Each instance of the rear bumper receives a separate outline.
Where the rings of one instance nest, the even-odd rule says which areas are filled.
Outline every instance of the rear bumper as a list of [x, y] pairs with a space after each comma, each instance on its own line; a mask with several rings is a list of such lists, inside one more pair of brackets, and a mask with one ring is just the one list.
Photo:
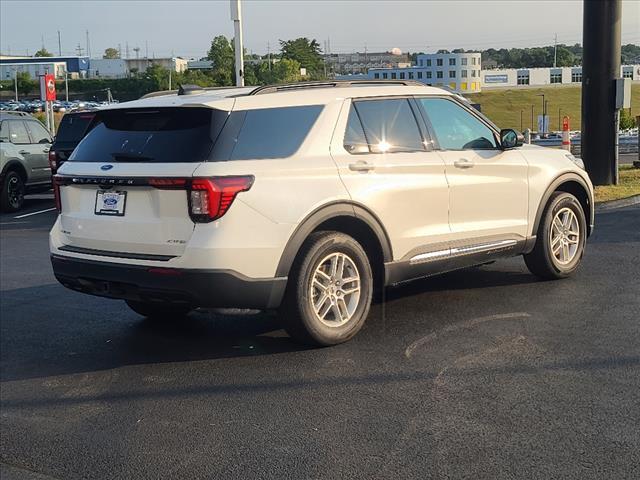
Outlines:
[[88, 294], [112, 298], [145, 301], [170, 302], [188, 304], [194, 307], [270, 309], [279, 307], [284, 294], [287, 278], [252, 279], [230, 270], [183, 269], [150, 267], [137, 265], [129, 265], [80, 259], [58, 255], [52, 255], [51, 260], [54, 273], [58, 281], [68, 288]]

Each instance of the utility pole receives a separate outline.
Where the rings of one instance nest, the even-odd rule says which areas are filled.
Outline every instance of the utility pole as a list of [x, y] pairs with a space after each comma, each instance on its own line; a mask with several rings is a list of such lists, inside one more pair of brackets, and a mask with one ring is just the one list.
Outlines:
[[136, 57], [137, 62], [139, 59], [139, 55], [140, 47], [134, 47], [133, 49], [135, 53]]
[[621, 60], [621, 22], [622, 4], [621, 0], [585, 0], [583, 18], [582, 114], [581, 137], [581, 155], [591, 179], [595, 185], [618, 184], [618, 161], [617, 154], [618, 114], [615, 103], [616, 97], [615, 79], [620, 78]]
[[243, 52], [242, 30], [241, 5], [240, 0], [230, 0], [231, 14], [231, 18], [234, 23], [234, 36], [235, 58], [236, 87], [244, 87], [244, 75]]
[[59, 29], [57, 32], [58, 38], [59, 56], [62, 56], [61, 45], [61, 34]]
[[76, 51], [78, 56], [82, 56], [83, 50], [79, 42], [77, 48], [76, 46]]
[[128, 59], [129, 57], [129, 48], [128, 41], [126, 41], [125, 46], [125, 58]]
[[270, 46], [270, 42], [268, 42], [267, 45], [268, 58], [269, 66], [269, 72], [271, 72], [271, 57]]
[[17, 67], [14, 71], [14, 80], [15, 96], [15, 100], [17, 103], [18, 99], [18, 90], [17, 75], [18, 71]]
[[68, 82], [68, 77], [69, 73], [65, 70], [65, 98], [68, 103], [69, 99], [69, 95]]
[[554, 39], [554, 56], [553, 67], [556, 68], [557, 64], [557, 34], [556, 32]]
[[89, 33], [88, 28], [86, 31], [86, 48], [87, 56], [91, 56], [90, 44]]

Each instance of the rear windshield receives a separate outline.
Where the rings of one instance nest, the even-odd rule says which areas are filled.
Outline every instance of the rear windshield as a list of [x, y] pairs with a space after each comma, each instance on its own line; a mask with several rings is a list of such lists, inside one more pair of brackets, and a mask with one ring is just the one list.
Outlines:
[[61, 142], [79, 142], [85, 134], [91, 122], [95, 117], [95, 113], [82, 113], [80, 114], [72, 114], [63, 116], [56, 135], [56, 141]]
[[101, 111], [96, 114], [96, 125], [81, 142], [70, 157], [70, 161], [89, 162], [153, 162], [160, 163], [201, 162], [207, 160], [211, 152], [215, 138], [227, 116], [227, 112], [208, 108], [195, 108], [120, 109]]

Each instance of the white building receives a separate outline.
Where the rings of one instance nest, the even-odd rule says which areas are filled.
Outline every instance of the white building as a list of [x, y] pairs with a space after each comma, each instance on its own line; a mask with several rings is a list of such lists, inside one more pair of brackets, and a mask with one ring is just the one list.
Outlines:
[[[516, 87], [521, 86], [540, 86], [556, 84], [580, 84], [582, 81], [582, 66], [574, 66], [576, 67], [538, 68], [504, 69], [486, 70], [481, 71], [482, 79], [482, 88]], [[624, 78], [629, 78], [633, 81], [640, 81], [640, 65], [622, 65], [620, 75]]]
[[5, 80], [10, 80], [14, 78], [17, 72], [27, 72], [33, 80], [39, 77], [49, 73], [54, 74], [57, 79], [65, 79], [66, 70], [66, 62], [28, 62], [21, 62], [19, 60], [9, 63], [0, 63], [0, 79]]
[[481, 73], [481, 53], [449, 53], [445, 54], [418, 54], [415, 66], [400, 68], [373, 68], [369, 70], [367, 75], [369, 79], [398, 79], [415, 80], [431, 86], [446, 87], [458, 93], [476, 93], [480, 91], [482, 86]]
[[99, 58], [90, 60], [89, 72], [89, 76], [93, 78], [125, 78], [136, 72], [142, 73], [149, 67], [153, 65], [158, 65], [176, 72], [184, 72], [187, 68], [188, 61], [180, 57], [170, 57], [166, 58], [152, 58], [130, 59], [107, 59]]

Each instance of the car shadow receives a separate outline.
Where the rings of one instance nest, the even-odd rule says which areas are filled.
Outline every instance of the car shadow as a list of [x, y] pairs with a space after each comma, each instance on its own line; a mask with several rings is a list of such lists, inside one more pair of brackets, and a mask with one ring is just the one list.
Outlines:
[[[187, 316], [163, 320], [143, 318], [128, 309], [124, 302], [79, 294], [56, 284], [3, 291], [0, 320], [1, 380], [7, 381], [104, 370], [130, 365], [211, 360], [226, 358], [274, 355], [316, 349], [293, 342], [283, 329], [282, 320], [275, 312], [236, 311], [232, 313], [216, 311], [194, 311]], [[392, 302], [385, 313], [395, 316], [419, 307], [409, 297], [441, 292], [468, 290], [537, 282], [536, 278], [523, 272], [472, 268], [412, 282], [386, 290], [385, 301]], [[444, 312], [451, 307], [447, 295], [431, 297], [431, 309]], [[373, 306], [368, 325], [373, 332], [381, 314], [379, 304]], [[374, 333], [357, 339], [366, 342], [377, 342], [380, 333]], [[432, 321], [439, 324], [453, 321], [444, 313]], [[410, 323], [397, 325], [401, 329], [410, 327]], [[36, 303], [29, 300], [39, 298]]]

